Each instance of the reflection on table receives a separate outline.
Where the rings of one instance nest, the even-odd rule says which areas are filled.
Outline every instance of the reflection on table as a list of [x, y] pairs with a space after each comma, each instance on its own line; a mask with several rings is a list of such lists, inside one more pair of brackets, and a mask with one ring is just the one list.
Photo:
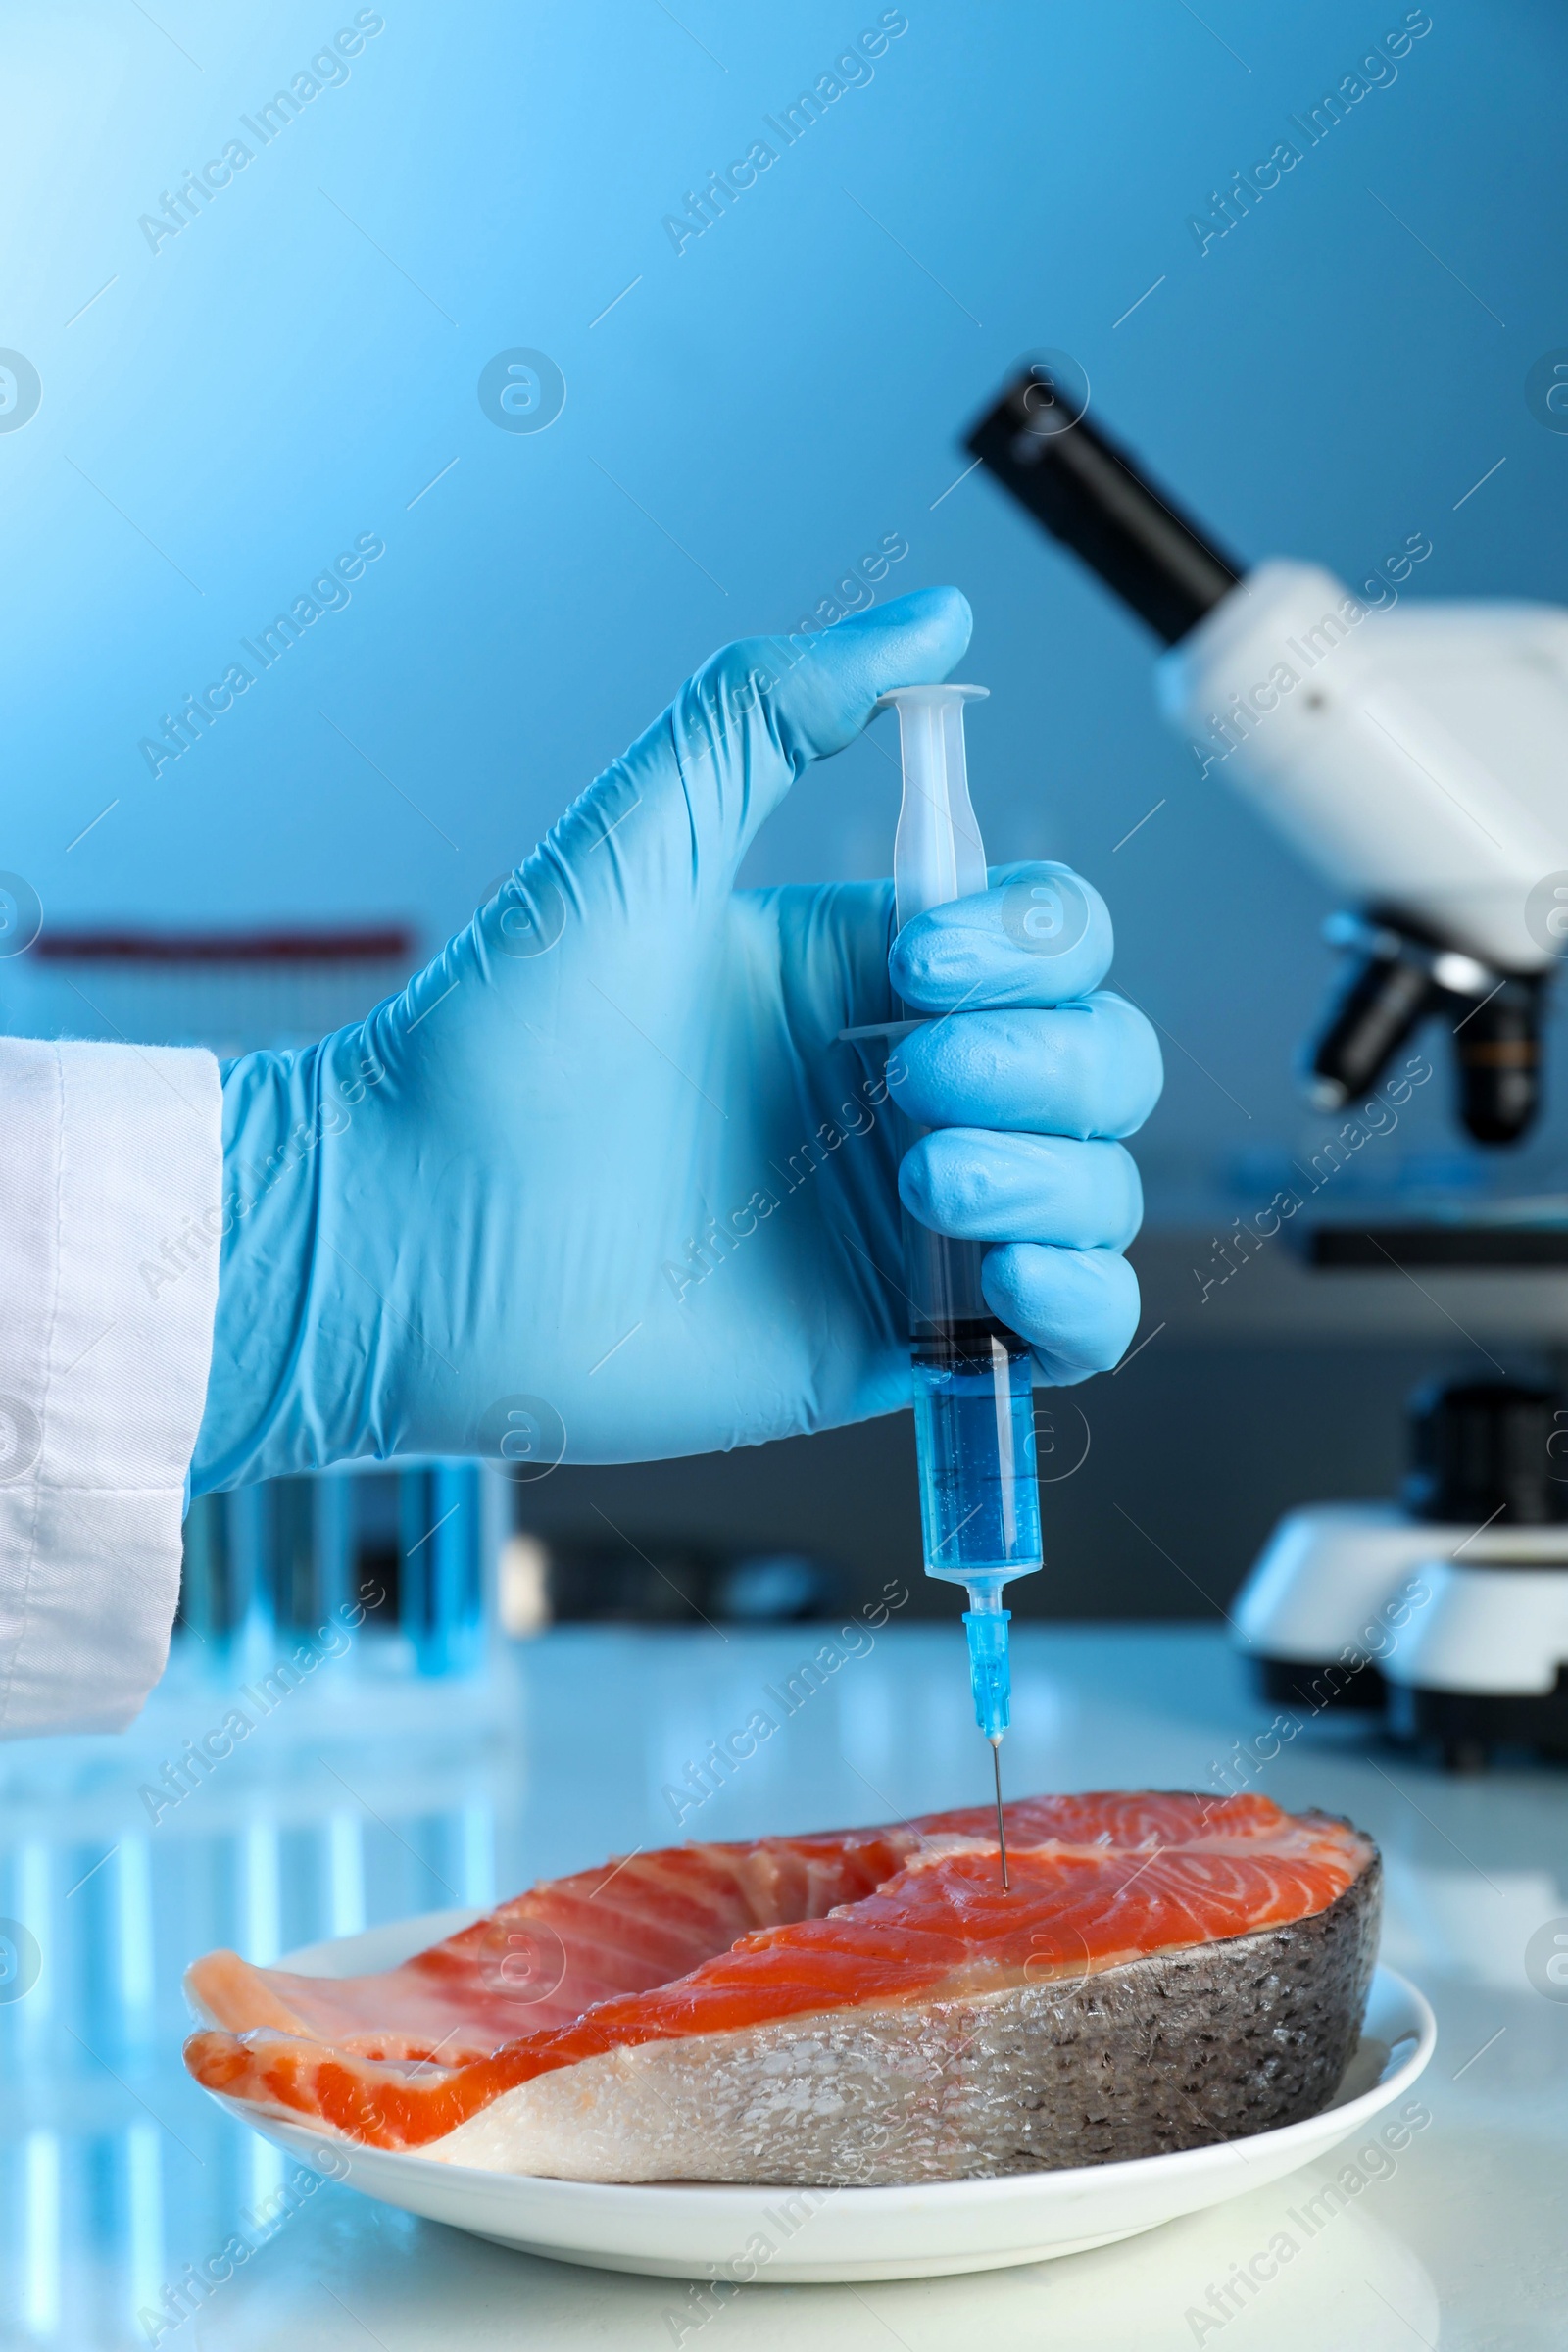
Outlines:
[[[20, 1743], [0, 1752], [0, 2326], [19, 2346], [267, 2345], [510, 2343], [783, 2344], [804, 2333], [871, 2346], [893, 2330], [909, 2345], [1191, 2345], [1199, 2313], [1299, 2198], [1290, 2182], [1117, 2250], [972, 2280], [865, 2288], [758, 2288], [720, 2307], [678, 2282], [624, 2278], [528, 2260], [411, 2220], [304, 2173], [216, 2109], [182, 2073], [180, 1971], [201, 1950], [227, 1943], [255, 1961], [408, 1913], [489, 1902], [530, 1881], [640, 1846], [894, 1817], [984, 1795], [989, 1758], [968, 1718], [958, 1628], [894, 1623], [853, 1644], [822, 1624], [673, 1633], [571, 1626], [495, 1648], [469, 1676], [418, 1677], [392, 1637], [369, 1629], [284, 1679], [277, 1650], [234, 1651], [226, 1678], [189, 1643], [129, 1736]], [[1520, 2348], [1568, 2301], [1563, 2219], [1568, 2006], [1532, 1985], [1523, 1955], [1545, 1922], [1568, 1911], [1568, 1788], [1549, 1771], [1456, 1783], [1342, 1731], [1296, 1740], [1257, 1781], [1288, 1806], [1316, 1802], [1363, 1821], [1384, 1844], [1392, 1896], [1384, 1952], [1435, 1997], [1444, 2039], [1425, 2085], [1435, 2126], [1250, 2307], [1223, 2318], [1227, 2344], [1438, 2342], [1480, 2346], [1504, 2317]], [[1218, 1637], [1183, 1629], [1102, 1632], [1020, 1628], [1016, 1725], [1004, 1755], [1011, 1788], [1121, 1785], [1212, 1787], [1264, 1723]], [[778, 1735], [702, 1794], [690, 1769], [753, 1710], [763, 1683], [795, 1696]]]

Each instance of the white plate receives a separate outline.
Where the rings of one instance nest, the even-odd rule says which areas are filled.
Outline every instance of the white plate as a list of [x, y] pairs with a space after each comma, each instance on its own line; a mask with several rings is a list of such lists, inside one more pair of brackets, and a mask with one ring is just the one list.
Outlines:
[[[1435, 2020], [1423, 1995], [1394, 1970], [1377, 1967], [1362, 2038], [1333, 2105], [1316, 2117], [1238, 2141], [1144, 2159], [991, 2180], [865, 2189], [584, 2183], [453, 2166], [409, 2152], [361, 2148], [257, 2113], [244, 2102], [219, 2099], [230, 2112], [304, 2164], [401, 2208], [533, 2254], [604, 2269], [686, 2278], [785, 2282], [859, 2281], [939, 2276], [1029, 2263], [1102, 2246], [1267, 2184], [1366, 2131], [1376, 2116], [1415, 2082], [1436, 2047]], [[294, 1953], [279, 1964], [300, 1973], [339, 1977], [390, 1967], [480, 1915], [449, 1911], [402, 1921]]]

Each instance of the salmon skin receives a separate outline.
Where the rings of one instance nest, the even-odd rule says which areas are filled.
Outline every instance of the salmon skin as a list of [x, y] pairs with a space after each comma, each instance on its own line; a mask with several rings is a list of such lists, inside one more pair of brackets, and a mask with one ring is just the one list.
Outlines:
[[388, 1972], [338, 1981], [254, 1967], [221, 1950], [193, 1965], [186, 1989], [210, 2026], [186, 2043], [188, 2069], [209, 2090], [358, 2142], [495, 2170], [570, 2179], [864, 2185], [983, 2177], [1152, 2155], [1260, 2132], [1317, 2113], [1333, 2095], [1356, 2043], [1376, 1951], [1381, 1879], [1376, 1846], [1349, 1824], [1316, 1812], [1291, 1816], [1265, 1797], [1116, 1792], [1022, 1799], [1006, 1807], [1011, 1891], [1000, 1886], [994, 1812], [976, 1807], [884, 1829], [662, 1849], [542, 1884]]

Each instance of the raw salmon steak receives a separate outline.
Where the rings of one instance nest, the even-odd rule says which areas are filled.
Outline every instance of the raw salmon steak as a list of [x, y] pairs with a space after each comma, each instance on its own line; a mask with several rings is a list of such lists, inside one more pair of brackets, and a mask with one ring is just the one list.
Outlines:
[[187, 1990], [210, 2026], [186, 2043], [188, 2068], [209, 2090], [355, 2141], [495, 2170], [580, 2180], [878, 2184], [973, 2178], [1139, 2157], [1252, 2133], [1313, 2115], [1331, 2099], [1357, 2039], [1377, 1940], [1381, 1876], [1376, 1846], [1352, 1826], [1319, 1813], [1292, 1816], [1261, 1795], [1097, 1793], [1025, 1799], [1006, 1807], [1012, 1886], [1002, 1888], [993, 1813], [953, 1811], [893, 1828], [668, 1848], [544, 1883], [389, 1972], [341, 1980], [255, 1968], [221, 1950], [194, 1964]]

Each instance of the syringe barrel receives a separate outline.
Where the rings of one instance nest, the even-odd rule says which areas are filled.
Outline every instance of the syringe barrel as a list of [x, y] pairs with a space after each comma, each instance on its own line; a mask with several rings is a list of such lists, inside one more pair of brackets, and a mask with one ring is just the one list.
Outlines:
[[[923, 1226], [905, 1210], [903, 1221], [906, 1295], [908, 1305], [925, 1563], [929, 1574], [962, 1584], [990, 1601], [1008, 1578], [1042, 1566], [1032, 1405], [1031, 1357], [1026, 1343], [993, 1316], [980, 1285], [985, 1245], [951, 1240]], [[905, 789], [895, 852], [896, 920], [899, 928], [926, 909], [986, 888], [984, 851], [968, 795], [963, 728], [963, 704], [986, 690], [951, 684], [894, 689], [883, 700], [899, 710]], [[898, 1127], [906, 1151], [923, 1131], [900, 1117]]]
[[1031, 1355], [1026, 1343], [990, 1316], [925, 1330], [910, 1345], [924, 1557], [927, 1574], [965, 1586], [998, 1589], [1012, 1577], [1040, 1568], [1043, 1560], [1033, 1415]]
[[[931, 1576], [969, 1586], [995, 1586], [1043, 1566], [1032, 1395], [1032, 1356], [1026, 1342], [995, 1317], [984, 1297], [980, 1274], [987, 1244], [952, 1240], [926, 1227], [904, 1209], [903, 1234], [925, 1568]], [[910, 1141], [921, 1132], [902, 1120]]]
[[[902, 1222], [905, 1286], [908, 1305], [907, 1324], [911, 1344], [928, 1335], [944, 1335], [955, 1327], [995, 1323], [981, 1285], [981, 1270], [987, 1244], [956, 1241], [930, 1230], [903, 1208]], [[927, 1131], [900, 1117], [899, 1130], [906, 1151]]]

